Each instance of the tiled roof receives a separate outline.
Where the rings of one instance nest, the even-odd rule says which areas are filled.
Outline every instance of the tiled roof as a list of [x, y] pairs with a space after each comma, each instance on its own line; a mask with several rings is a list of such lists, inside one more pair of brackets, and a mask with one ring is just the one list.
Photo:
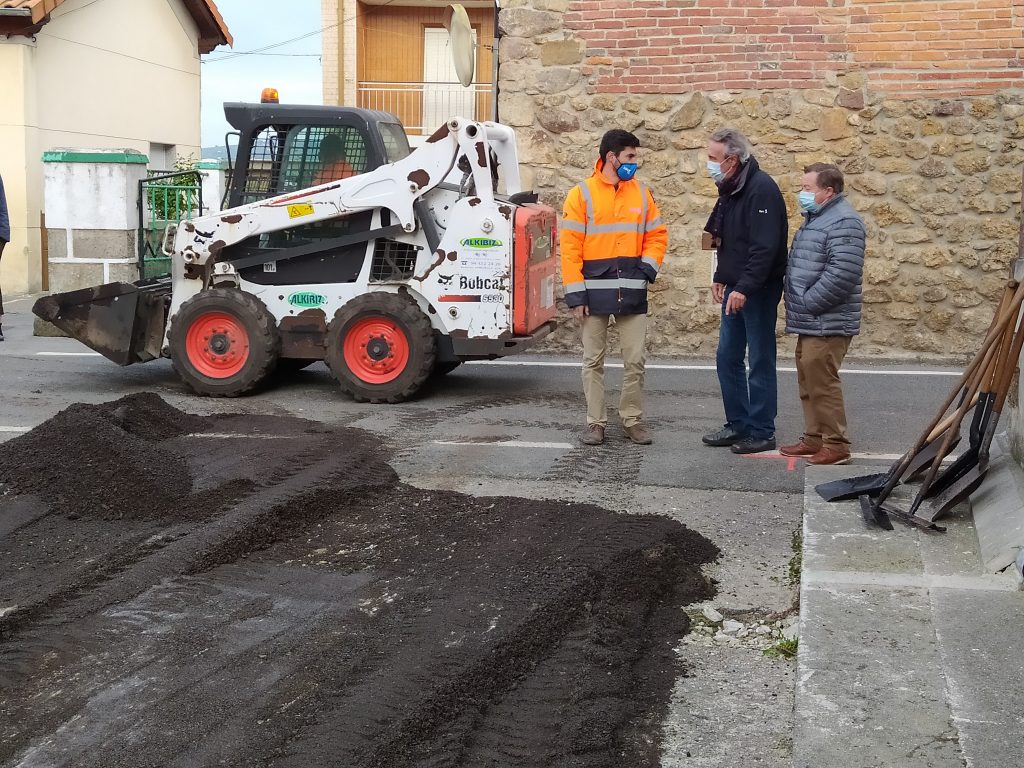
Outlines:
[[[37, 28], [48, 21], [48, 15], [56, 8], [62, 4], [65, 0], [0, 0], [0, 34], [16, 35], [21, 34], [33, 34]], [[199, 47], [201, 53], [208, 53], [218, 46], [223, 44], [232, 45], [233, 39], [225, 22], [213, 0], [184, 0], [184, 4], [199, 28]]]
[[57, 6], [61, 4], [64, 0], [0, 0], [0, 9], [19, 9], [26, 13], [26, 20], [31, 19], [31, 24], [38, 24], [49, 13]]

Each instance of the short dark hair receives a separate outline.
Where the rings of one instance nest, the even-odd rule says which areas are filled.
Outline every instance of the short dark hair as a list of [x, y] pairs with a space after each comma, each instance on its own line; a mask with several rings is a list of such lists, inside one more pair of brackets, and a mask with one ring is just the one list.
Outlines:
[[639, 148], [641, 145], [639, 138], [626, 130], [618, 129], [606, 131], [601, 140], [599, 152], [601, 160], [605, 158], [608, 152], [613, 152], [617, 155], [627, 148]]
[[346, 154], [342, 137], [335, 133], [329, 133], [322, 138], [319, 147], [319, 158], [321, 163], [327, 164], [341, 161], [346, 159]]
[[844, 178], [840, 169], [836, 166], [832, 164], [822, 163], [814, 163], [804, 167], [804, 173], [813, 173], [817, 174], [816, 180], [819, 187], [824, 188], [831, 188], [836, 195], [842, 194], [844, 187]]

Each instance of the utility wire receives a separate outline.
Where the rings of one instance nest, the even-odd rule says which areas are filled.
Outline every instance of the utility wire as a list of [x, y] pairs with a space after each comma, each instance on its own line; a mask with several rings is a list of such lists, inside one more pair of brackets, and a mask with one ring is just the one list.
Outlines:
[[[241, 51], [228, 54], [211, 59], [204, 59], [204, 63], [210, 63], [226, 61], [243, 56], [261, 54], [269, 50], [277, 48], [321, 34], [326, 31], [336, 28], [344, 24], [357, 19], [356, 15], [340, 20], [339, 22], [327, 25], [317, 30], [286, 40], [260, 47], [251, 51]], [[387, 0], [374, 8], [382, 8], [388, 6], [396, 0]]]

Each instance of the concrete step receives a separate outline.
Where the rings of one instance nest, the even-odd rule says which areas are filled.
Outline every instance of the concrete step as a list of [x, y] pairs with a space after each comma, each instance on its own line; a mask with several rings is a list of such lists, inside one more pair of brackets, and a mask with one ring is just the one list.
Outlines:
[[997, 768], [1024, 765], [1024, 597], [1013, 568], [999, 575], [985, 571], [973, 520], [966, 506], [941, 522], [949, 528], [946, 534], [929, 533], [895, 523], [894, 532], [866, 524], [857, 502], [825, 503], [813, 489], [818, 483], [879, 470], [875, 468], [846, 466], [806, 469], [800, 637], [798, 660], [793, 765], [797, 768]]

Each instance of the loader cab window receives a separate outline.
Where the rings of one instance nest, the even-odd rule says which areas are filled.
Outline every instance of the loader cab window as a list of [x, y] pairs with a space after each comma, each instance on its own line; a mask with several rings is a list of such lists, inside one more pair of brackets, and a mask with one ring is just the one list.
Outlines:
[[387, 162], [392, 163], [402, 159], [409, 155], [411, 150], [408, 141], [404, 128], [400, 124], [394, 123], [380, 123], [379, 126], [380, 131], [386, 151]]
[[274, 126], [266, 126], [254, 136], [250, 154], [249, 163], [243, 183], [240, 204], [247, 204], [268, 198], [276, 194], [281, 162], [280, 152], [283, 147], [285, 133]]
[[368, 168], [368, 156], [365, 138], [357, 128], [346, 126], [305, 126], [292, 129], [287, 137], [281, 174], [280, 193], [286, 193], [351, 177], [366, 172]]

